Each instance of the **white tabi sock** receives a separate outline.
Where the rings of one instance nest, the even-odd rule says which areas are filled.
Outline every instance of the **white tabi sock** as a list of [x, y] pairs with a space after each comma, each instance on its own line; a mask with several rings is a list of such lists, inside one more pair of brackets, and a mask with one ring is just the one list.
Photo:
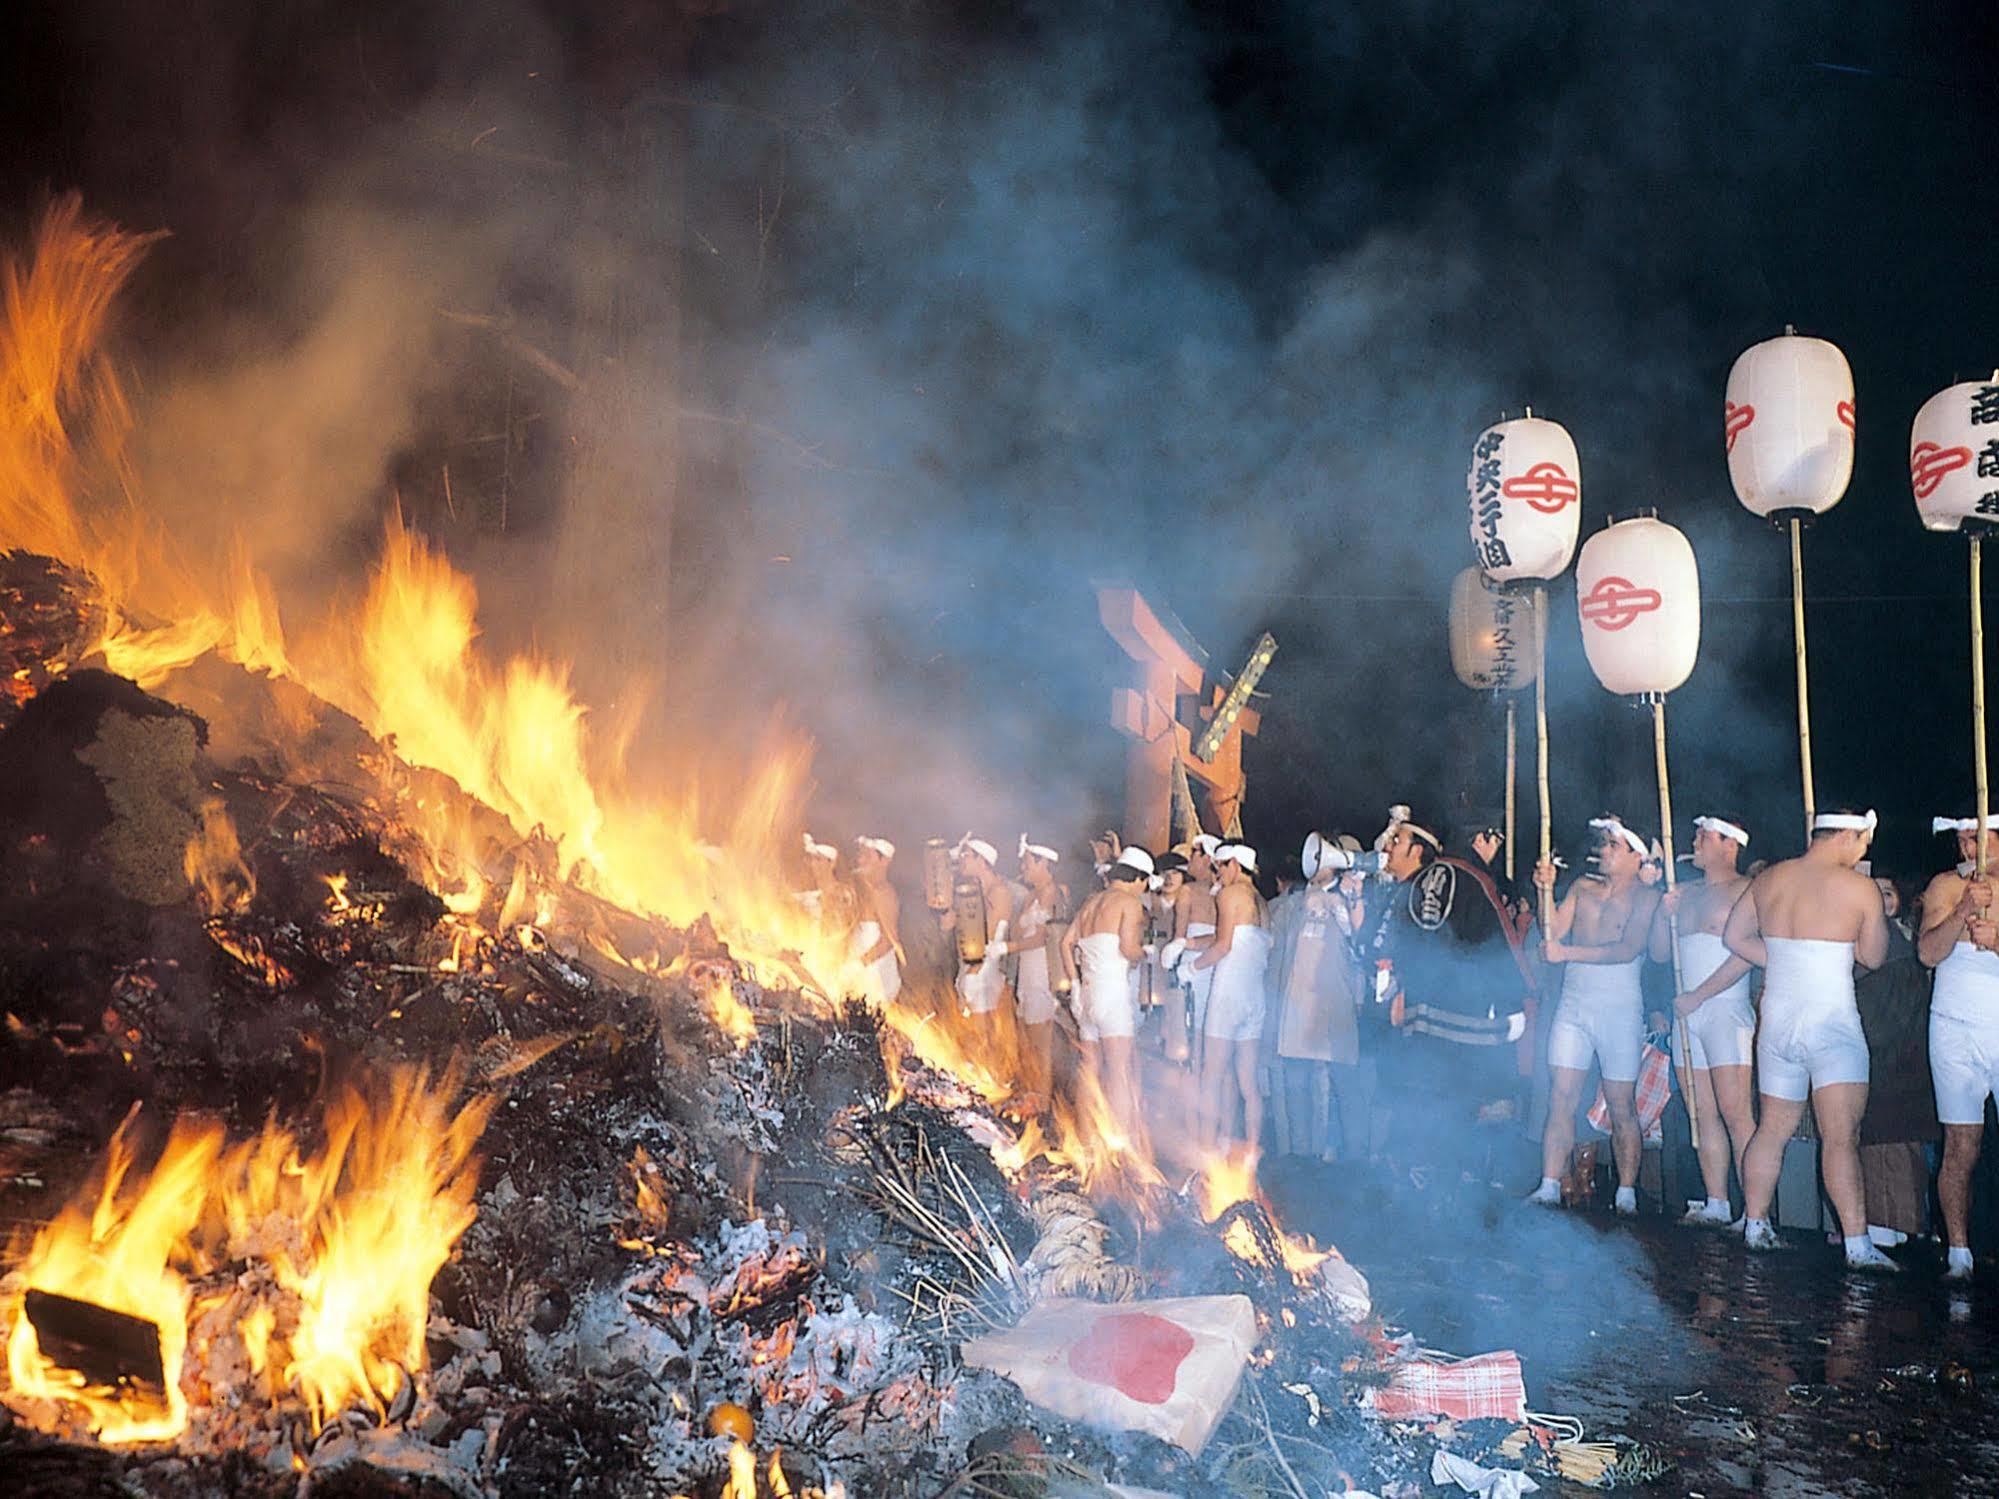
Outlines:
[[1844, 1237], [1844, 1247], [1848, 1256], [1866, 1257], [1874, 1248], [1871, 1238], [1865, 1233], [1857, 1236], [1848, 1235]]
[[1614, 1202], [1619, 1209], [1635, 1209], [1636, 1205], [1635, 1188], [1621, 1186], [1616, 1191]]
[[1545, 1191], [1553, 1190], [1559, 1192], [1560, 1184], [1558, 1179], [1543, 1176], [1540, 1182], [1540, 1190]]
[[1947, 1267], [1953, 1269], [1962, 1268], [1968, 1270], [1973, 1266], [1973, 1253], [1968, 1247], [1950, 1246], [1947, 1252]]
[[1715, 1216], [1725, 1221], [1731, 1216], [1731, 1209], [1728, 1199], [1709, 1196], [1706, 1200], [1706, 1211], [1711, 1216]]

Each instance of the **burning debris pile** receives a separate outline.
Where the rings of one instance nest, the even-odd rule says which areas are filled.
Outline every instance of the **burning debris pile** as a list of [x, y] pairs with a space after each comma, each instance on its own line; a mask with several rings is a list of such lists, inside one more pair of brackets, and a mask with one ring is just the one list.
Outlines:
[[[1100, 1097], [1065, 1097], [1034, 1118], [1007, 1113], [1011, 1061], [969, 1047], [944, 987], [875, 1010], [845, 1000], [842, 942], [786, 896], [775, 850], [794, 846], [802, 761], [772, 757], [713, 846], [690, 811], [600, 775], [558, 668], [477, 657], [471, 584], [392, 524], [367, 600], [310, 647], [288, 647], [268, 589], [239, 557], [218, 581], [72, 499], [85, 468], [69, 431], [97, 327], [139, 244], [59, 208], [8, 289], [0, 391], [0, 785], [0, 1202], [13, 1229], [0, 1305], [9, 1350], [0, 1456], [18, 1487], [39, 1492], [759, 1495], [1032, 1494], [1391, 1491], [1427, 1466], [1400, 1427], [1361, 1406], [1430, 1368], [1373, 1320], [1364, 1281], [1335, 1254], [1284, 1234], [1243, 1166], [1198, 1161], [1192, 1191], [1173, 1191], [1146, 1145], [1114, 1130]], [[1491, 1413], [1488, 1452], [1523, 1427], [1518, 1401]]]

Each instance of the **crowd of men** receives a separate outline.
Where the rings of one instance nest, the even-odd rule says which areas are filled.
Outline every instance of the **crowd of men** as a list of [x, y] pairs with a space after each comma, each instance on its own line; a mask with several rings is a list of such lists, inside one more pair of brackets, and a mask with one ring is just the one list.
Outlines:
[[[1959, 859], [1912, 901], [1867, 865], [1876, 815], [1843, 807], [1819, 811], [1804, 853], [1770, 864], [1750, 860], [1750, 833], [1739, 816], [1700, 815], [1686, 873], [1670, 879], [1656, 847], [1614, 815], [1592, 819], [1586, 861], [1574, 879], [1545, 861], [1519, 886], [1506, 874], [1498, 820], [1473, 816], [1445, 838], [1398, 805], [1370, 849], [1351, 836], [1310, 836], [1296, 870], [1266, 870], [1250, 845], [1205, 833], [1158, 855], [1102, 835], [1081, 878], [1068, 877], [1058, 848], [1021, 837], [1011, 880], [993, 843], [968, 835], [949, 850], [949, 875], [925, 879], [936, 929], [950, 945], [956, 1005], [975, 1039], [1013, 1031], [1022, 1097], [1045, 1100], [1070, 1071], [1102, 1094], [1112, 1128], [1135, 1140], [1148, 1130], [1142, 1052], [1192, 1075], [1194, 1149], [1248, 1147], [1497, 1181], [1526, 1130], [1540, 1134], [1541, 1176], [1527, 1200], [1554, 1208], [1588, 1193], [1576, 1170], [1579, 1120], [1608, 1133], [1618, 1214], [1636, 1214], [1644, 1145], [1675, 1087], [1693, 1120], [1701, 1192], [1681, 1221], [1740, 1232], [1751, 1250], [1778, 1247], [1771, 1215], [1785, 1156], [1809, 1101], [1816, 1129], [1819, 1174], [1851, 1267], [1895, 1270], [1882, 1248], [1929, 1229], [1930, 1135], [1944, 1138], [1935, 1184], [1951, 1279], [1971, 1276], [1970, 1195], [1989, 1099], [1999, 1087], [1999, 931], [1972, 818], [1937, 819], [1937, 831], [1956, 833]], [[903, 918], [884, 839], [860, 839], [849, 885], [835, 879], [835, 850], [808, 840], [816, 899], [850, 934], [850, 984], [889, 1004], [902, 989]], [[1920, 1088], [1913, 1127], [1864, 1133], [1863, 1122], [1898, 1109]], [[1986, 833], [1990, 861], [1999, 865], [1999, 832]]]

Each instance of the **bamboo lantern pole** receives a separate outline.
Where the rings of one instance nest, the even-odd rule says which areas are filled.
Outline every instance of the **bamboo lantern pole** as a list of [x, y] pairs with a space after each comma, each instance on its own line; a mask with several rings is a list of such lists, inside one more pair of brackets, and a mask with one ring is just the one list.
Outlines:
[[[1652, 697], [1653, 737], [1660, 820], [1664, 883], [1669, 897], [1676, 891], [1676, 867], [1674, 825], [1666, 749], [1666, 723], [1664, 694]], [[1686, 1016], [1676, 1014], [1673, 1023], [1679, 1054], [1680, 1083], [1687, 1105], [1691, 1142], [1697, 1151], [1700, 1144], [1700, 1128], [1693, 1087], [1691, 1053]], [[1678, 938], [1677, 914], [1669, 914], [1669, 938], [1676, 996], [1683, 990], [1683, 983]]]
[[1974, 530], [1969, 538], [1972, 711], [1974, 768], [1978, 838], [1976, 858], [1976, 877], [1982, 882], [1987, 876], [1987, 829], [1989, 818], [1989, 794], [1985, 708], [1985, 681], [1982, 613], [1981, 536]]
[[1509, 695], [1506, 703], [1505, 732], [1504, 838], [1505, 874], [1510, 882], [1516, 875], [1515, 848], [1517, 757], [1517, 719], [1515, 698]]
[[1801, 541], [1801, 519], [1794, 514], [1789, 520], [1797, 713], [1805, 835], [1806, 843], [1810, 842], [1815, 814], [1815, 796], [1811, 734]]
[[[1549, 751], [1546, 688], [1547, 591], [1544, 584], [1534, 589], [1536, 661], [1535, 702], [1537, 744], [1537, 780], [1539, 804], [1539, 857], [1541, 862], [1550, 861], [1552, 850], [1552, 818], [1549, 787]], [[1552, 887], [1541, 887], [1539, 902], [1542, 940], [1546, 942], [1552, 926], [1553, 896]]]

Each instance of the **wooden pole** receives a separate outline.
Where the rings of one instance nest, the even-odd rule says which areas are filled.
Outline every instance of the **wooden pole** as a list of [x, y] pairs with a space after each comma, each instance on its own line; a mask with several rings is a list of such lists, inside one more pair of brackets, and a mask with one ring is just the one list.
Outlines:
[[1515, 849], [1517, 750], [1516, 699], [1509, 695], [1506, 703], [1505, 734], [1504, 841], [1505, 874], [1508, 880], [1514, 880], [1516, 872]]
[[1981, 537], [1975, 531], [1970, 537], [1970, 586], [1973, 748], [1978, 837], [1976, 859], [1976, 877], [1982, 881], [1987, 873], [1988, 780], [1982, 604]]
[[[1676, 867], [1674, 829], [1666, 748], [1665, 696], [1661, 694], [1652, 697], [1655, 762], [1660, 818], [1664, 884], [1669, 898], [1676, 890]], [[1678, 1064], [1683, 1095], [1686, 1100], [1692, 1145], [1697, 1151], [1700, 1144], [1700, 1129], [1693, 1085], [1691, 1054], [1686, 1016], [1675, 1013], [1673, 1024], [1679, 1052]], [[1669, 914], [1669, 941], [1676, 996], [1683, 990], [1676, 914]]]
[[[1539, 837], [1539, 857], [1544, 863], [1550, 859], [1552, 850], [1552, 818], [1549, 789], [1549, 760], [1546, 692], [1546, 586], [1536, 586], [1534, 597], [1536, 659], [1535, 702], [1537, 742], [1537, 776], [1540, 820]], [[1547, 941], [1552, 925], [1553, 901], [1552, 888], [1542, 888], [1540, 898], [1540, 917], [1543, 942]]]
[[1798, 727], [1805, 833], [1806, 844], [1810, 842], [1815, 814], [1815, 795], [1811, 743], [1807, 656], [1801, 551], [1801, 521], [1794, 515], [1789, 521]]

